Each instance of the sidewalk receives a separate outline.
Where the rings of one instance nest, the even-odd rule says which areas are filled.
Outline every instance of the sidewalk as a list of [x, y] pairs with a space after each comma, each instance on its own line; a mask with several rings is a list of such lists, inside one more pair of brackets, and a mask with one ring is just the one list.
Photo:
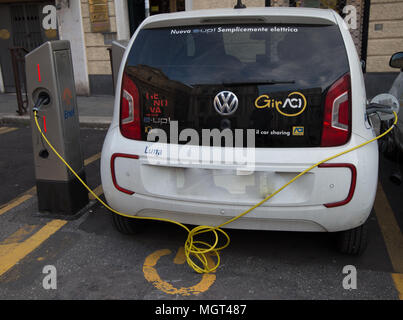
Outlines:
[[[79, 113], [80, 124], [85, 127], [89, 127], [108, 128], [111, 122], [113, 113], [114, 96], [108, 95], [103, 96], [89, 96], [91, 97], [78, 96], [77, 101]], [[11, 124], [15, 123], [30, 124], [30, 118], [29, 114], [21, 116], [16, 112], [18, 109], [17, 99], [15, 94], [0, 94], [0, 123], [5, 124]]]

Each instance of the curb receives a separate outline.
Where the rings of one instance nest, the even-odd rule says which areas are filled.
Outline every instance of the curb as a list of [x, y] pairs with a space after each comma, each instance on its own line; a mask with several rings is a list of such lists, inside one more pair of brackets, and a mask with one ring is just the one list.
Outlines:
[[[98, 117], [82, 116], [79, 117], [80, 127], [91, 128], [108, 129], [112, 121], [112, 117]], [[31, 123], [30, 117], [27, 115], [21, 116], [9, 114], [0, 115], [0, 124], [13, 125], [30, 125]]]

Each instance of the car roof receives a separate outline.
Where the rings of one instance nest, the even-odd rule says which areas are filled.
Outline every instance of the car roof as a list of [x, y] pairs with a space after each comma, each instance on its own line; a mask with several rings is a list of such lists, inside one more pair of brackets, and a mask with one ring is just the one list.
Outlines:
[[213, 24], [262, 23], [272, 23], [277, 24], [281, 23], [304, 24], [338, 24], [335, 16], [336, 12], [328, 9], [304, 8], [280, 7], [260, 7], [258, 8], [232, 9], [218, 9], [196, 10], [154, 15], [147, 18], [140, 27], [143, 28], [154, 28], [180, 26], [193, 25]]

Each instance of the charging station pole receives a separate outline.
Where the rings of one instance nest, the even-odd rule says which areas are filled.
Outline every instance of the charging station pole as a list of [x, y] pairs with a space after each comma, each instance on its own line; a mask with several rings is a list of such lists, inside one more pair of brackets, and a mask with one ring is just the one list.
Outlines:
[[52, 41], [45, 43], [26, 56], [26, 69], [27, 89], [31, 119], [34, 160], [39, 212], [64, 215], [74, 215], [89, 203], [88, 192], [85, 188], [46, 144], [36, 126], [33, 112], [33, 108], [40, 98], [49, 97], [47, 103], [40, 106], [39, 116], [38, 120], [43, 132], [54, 147], [85, 182], [85, 173], [82, 152], [80, 142], [80, 129], [72, 61], [69, 41]]

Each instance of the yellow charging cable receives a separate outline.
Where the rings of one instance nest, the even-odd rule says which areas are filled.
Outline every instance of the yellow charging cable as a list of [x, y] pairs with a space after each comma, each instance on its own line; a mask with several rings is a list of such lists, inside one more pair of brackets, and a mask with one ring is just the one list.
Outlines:
[[[159, 221], [171, 223], [175, 224], [183, 228], [189, 233], [185, 245], [185, 254], [187, 262], [197, 273], [208, 273], [213, 272], [220, 266], [220, 257], [219, 252], [230, 245], [230, 236], [224, 231], [221, 228], [233, 222], [249, 213], [269, 200], [309, 171], [324, 163], [365, 146], [385, 136], [393, 130], [398, 120], [398, 115], [394, 111], [395, 120], [392, 126], [383, 133], [376, 137], [357, 146], [327, 158], [311, 166], [303, 171], [280, 188], [252, 207], [242, 213], [215, 227], [209, 226], [200, 226], [190, 229], [181, 223], [170, 219], [146, 217], [133, 216], [122, 213], [112, 208], [96, 195], [56, 150], [49, 141], [43, 132], [38, 122], [38, 111], [34, 109], [34, 116], [36, 125], [42, 137], [57, 156], [67, 167], [73, 174], [84, 186], [101, 204], [114, 213], [129, 218]], [[195, 237], [199, 235], [208, 233], [209, 232], [213, 233], [215, 239], [213, 244], [203, 241], [196, 241]], [[216, 256], [216, 263], [212, 267], [208, 262], [207, 255], [211, 255]], [[219, 239], [220, 234], [224, 235], [226, 241], [222, 246], [218, 247]], [[193, 257], [195, 257], [202, 266], [195, 262]]]

